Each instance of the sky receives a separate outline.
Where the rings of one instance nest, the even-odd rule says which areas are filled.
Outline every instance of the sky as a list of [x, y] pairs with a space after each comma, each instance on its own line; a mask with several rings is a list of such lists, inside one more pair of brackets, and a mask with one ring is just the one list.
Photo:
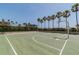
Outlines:
[[[9, 3], [1, 4], [0, 2], [0, 20], [3, 19], [5, 19], [7, 21], [9, 19], [15, 21], [19, 22], [17, 23], [22, 23], [27, 22], [28, 23], [29, 22], [33, 24], [37, 24], [37, 18], [41, 18], [45, 16], [48, 17], [46, 16], [50, 16], [54, 14], [55, 14], [55, 16], [58, 11], [62, 11], [63, 12], [65, 10], [71, 10], [71, 8], [73, 4], [71, 3], [47, 3], [49, 4], [45, 3], [15, 3], [17, 4], [13, 3], [11, 3], [7, 4]], [[76, 13], [71, 12], [71, 15], [68, 19], [69, 22], [71, 27], [74, 27], [76, 25], [75, 14]], [[58, 19], [56, 19], [55, 22], [55, 27], [57, 27], [57, 23]], [[64, 22], [60, 24], [63, 26], [65, 26], [65, 22]], [[52, 27], [52, 23], [50, 21], [50, 27]], [[65, 18], [61, 17], [62, 20], [65, 20]], [[46, 22], [46, 26], [47, 28], [47, 24]]]

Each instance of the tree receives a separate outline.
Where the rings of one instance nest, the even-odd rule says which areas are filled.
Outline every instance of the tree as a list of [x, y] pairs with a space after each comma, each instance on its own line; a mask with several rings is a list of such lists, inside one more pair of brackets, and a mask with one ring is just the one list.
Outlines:
[[52, 15], [51, 17], [52, 21], [52, 28], [54, 28], [54, 21], [56, 17], [56, 15]]
[[18, 29], [20, 32], [21, 28], [21, 24], [18, 24]]
[[11, 30], [10, 19], [7, 20], [8, 24], [8, 31], [10, 31]]
[[23, 23], [24, 28], [26, 31], [27, 27], [27, 23]]
[[38, 22], [38, 26], [40, 22], [41, 25], [41, 29], [42, 27], [43, 19], [38, 18], [37, 20]]
[[71, 9], [72, 12], [75, 12], [76, 16], [76, 25], [78, 30], [78, 17], [79, 5], [78, 3], [77, 3], [73, 5]]
[[2, 26], [2, 31], [5, 31], [5, 25], [6, 27], [5, 22], [5, 21], [6, 20], [2, 19], [2, 24], [1, 28]]
[[44, 25], [44, 29], [46, 24], [47, 23], [45, 23], [47, 19], [44, 15], [43, 19]]
[[3, 24], [5, 21], [3, 18], [2, 20]]
[[12, 26], [14, 23], [14, 21], [11, 21]]
[[70, 11], [69, 10], [65, 10], [63, 13], [63, 16], [66, 20], [66, 30], [67, 28], [67, 21], [68, 23], [67, 19], [70, 15]]
[[60, 21], [62, 16], [62, 12], [58, 11], [60, 12], [57, 12], [56, 16], [58, 19], [58, 28], [60, 28]]
[[9, 18], [7, 22], [8, 22], [9, 25], [10, 23], [10, 19]]
[[27, 25], [28, 30], [30, 30], [31, 26], [31, 23], [29, 21]]
[[49, 16], [47, 17], [48, 25], [48, 30], [50, 28], [50, 24], [51, 16]]
[[42, 28], [43, 19], [40, 19], [41, 26], [41, 30]]
[[27, 23], [23, 23], [23, 24], [26, 28], [27, 24]]
[[18, 24], [17, 20], [15, 23], [16, 24]]
[[39, 17], [37, 20], [38, 24], [38, 28], [39, 28], [39, 24], [41, 19]]

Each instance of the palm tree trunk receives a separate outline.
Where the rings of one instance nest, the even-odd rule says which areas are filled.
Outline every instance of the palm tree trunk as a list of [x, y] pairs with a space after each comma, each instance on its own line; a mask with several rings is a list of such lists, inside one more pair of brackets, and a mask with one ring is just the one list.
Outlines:
[[41, 24], [41, 30], [42, 28], [42, 22]]
[[76, 18], [77, 28], [78, 30], [78, 15], [76, 10]]
[[58, 24], [58, 28], [60, 28], [60, 19], [59, 17]]
[[52, 20], [52, 27], [54, 30], [54, 20]]
[[37, 30], [38, 32], [39, 29], [39, 23], [38, 21]]
[[28, 30], [29, 32], [29, 25], [27, 25]]
[[45, 28], [45, 21], [44, 23], [44, 30]]
[[49, 27], [50, 22], [48, 20], [48, 30], [50, 26]]
[[39, 21], [37, 27], [39, 28]]
[[25, 26], [25, 32], [27, 30], [27, 26]]
[[66, 30], [67, 28], [67, 16], [66, 18]]

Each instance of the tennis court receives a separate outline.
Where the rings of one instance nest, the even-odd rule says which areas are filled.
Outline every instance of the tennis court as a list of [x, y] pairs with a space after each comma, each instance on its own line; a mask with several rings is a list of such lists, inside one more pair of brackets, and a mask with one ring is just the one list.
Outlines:
[[0, 55], [75, 55], [79, 54], [79, 38], [78, 40], [79, 36], [79, 35], [69, 35], [69, 39], [65, 39], [67, 36], [67, 34], [53, 33], [38, 32], [30, 31], [32, 32], [15, 32], [9, 33], [9, 32], [4, 34], [0, 34]]

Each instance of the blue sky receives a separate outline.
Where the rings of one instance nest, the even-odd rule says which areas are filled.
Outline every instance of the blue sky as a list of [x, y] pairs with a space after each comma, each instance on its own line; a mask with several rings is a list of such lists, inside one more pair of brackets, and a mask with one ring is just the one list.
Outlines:
[[[21, 3], [17, 4], [19, 3], [15, 4], [0, 4], [0, 21], [3, 17], [5, 20], [10, 19], [14, 21], [17, 21], [18, 23], [29, 22], [34, 23], [32, 24], [37, 24], [37, 21], [36, 21], [38, 17], [43, 18], [41, 17], [46, 16], [50, 15], [50, 16], [57, 13], [59, 11], [70, 10], [72, 5], [70, 2], [70, 4], [66, 3], [58, 3], [60, 4], [56, 3], [58, 4], [54, 3], [56, 4], [51, 3], [47, 4], [43, 3], [45, 4], [38, 4], [40, 3], [34, 4], [35, 3], [29, 4], [31, 3], [27, 4], [29, 3], [24, 4], [23, 2], [23, 4]], [[73, 12], [70, 13], [72, 14], [68, 19], [70, 23], [70, 25], [71, 27], [75, 25], [76, 24], [75, 17], [75, 13], [71, 13]], [[57, 27], [57, 18], [55, 22], [55, 27]], [[62, 16], [62, 21], [64, 19]], [[65, 26], [65, 25], [66, 24], [62, 25]], [[46, 25], [47, 27], [47, 24]], [[51, 27], [51, 24], [50, 25]]]

